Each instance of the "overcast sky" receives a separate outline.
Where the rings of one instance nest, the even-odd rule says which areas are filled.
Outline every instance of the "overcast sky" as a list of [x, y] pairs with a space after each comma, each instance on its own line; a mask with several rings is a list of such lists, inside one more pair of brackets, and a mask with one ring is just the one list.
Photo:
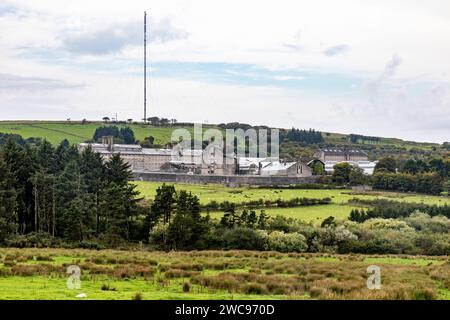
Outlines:
[[0, 119], [100, 119], [104, 116], [139, 119], [143, 117], [143, 11], [147, 9], [149, 28], [149, 115], [172, 118], [182, 121], [205, 121], [215, 123], [235, 121], [284, 127], [313, 128], [324, 131], [396, 137], [420, 141], [442, 142], [450, 140], [450, 0], [307, 1], [303, 0], [197, 0], [109, 1], [87, 0], [0, 0]]

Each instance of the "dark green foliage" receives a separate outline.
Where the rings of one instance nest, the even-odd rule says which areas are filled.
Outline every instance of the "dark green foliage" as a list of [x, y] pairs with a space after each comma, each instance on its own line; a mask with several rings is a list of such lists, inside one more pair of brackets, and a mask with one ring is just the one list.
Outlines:
[[205, 234], [207, 234], [210, 227], [209, 222], [209, 217], [202, 217], [200, 213], [200, 206], [198, 197], [192, 195], [192, 194], [185, 191], [180, 191], [176, 197], [176, 207], [174, 216], [168, 227], [168, 240], [166, 244], [175, 249], [188, 249], [199, 248], [203, 246], [202, 241]]
[[73, 242], [86, 243], [99, 237], [113, 245], [121, 240], [130, 240], [130, 233], [141, 234], [135, 231], [139, 225], [136, 221], [137, 203], [135, 187], [128, 183], [132, 176], [128, 165], [116, 154], [104, 164], [102, 157], [88, 148], [80, 155], [76, 147], [70, 145], [65, 139], [56, 149], [45, 140], [36, 145], [20, 144], [10, 139], [1, 148], [0, 157], [2, 161], [0, 165], [0, 229], [7, 231], [0, 241], [25, 246], [21, 241], [29, 241], [27, 234], [46, 234]]
[[335, 218], [331, 216], [330, 216], [323, 220], [323, 221], [321, 225], [321, 227], [334, 226], [336, 225]]
[[226, 212], [232, 211], [239, 208], [251, 208], [251, 209], [275, 207], [286, 208], [306, 206], [319, 205], [325, 205], [331, 203], [331, 198], [326, 197], [321, 199], [313, 198], [309, 198], [303, 197], [301, 198], [297, 197], [292, 199], [284, 200], [280, 198], [273, 200], [268, 200], [261, 199], [255, 200], [245, 201], [238, 203], [231, 203], [228, 201], [218, 202], [214, 200], [202, 206], [202, 209], [209, 211], [220, 210]]
[[312, 170], [313, 168], [313, 175], [321, 175], [325, 174], [325, 167], [323, 163], [319, 161], [314, 164]]
[[368, 181], [368, 177], [364, 174], [363, 168], [362, 170], [360, 167], [353, 166], [351, 169], [349, 176], [349, 184], [353, 186], [361, 185], [365, 185]]
[[59, 212], [58, 217], [58, 225], [59, 235], [74, 241], [82, 241], [93, 233], [94, 220], [93, 211], [94, 204], [92, 194], [87, 193], [87, 188], [81, 174], [79, 166], [76, 161], [71, 161], [65, 168], [57, 180], [56, 185], [56, 199]]
[[297, 128], [292, 128], [291, 130], [285, 131], [281, 131], [280, 134], [280, 139], [281, 141], [285, 140], [293, 142], [300, 142], [308, 144], [314, 144], [323, 143], [324, 141], [321, 132], [317, 131], [313, 129], [305, 130], [295, 129]]
[[365, 211], [356, 209], [352, 210], [349, 220], [360, 222], [373, 218], [384, 218], [395, 219], [409, 216], [416, 211], [419, 211], [427, 214], [431, 216], [436, 216], [441, 215], [450, 218], [450, 205], [445, 205], [441, 206], [421, 204], [422, 203], [411, 203], [388, 200], [381, 199], [373, 200], [352, 199], [349, 203], [367, 206], [371, 207]]
[[237, 228], [228, 229], [223, 233], [222, 238], [223, 243], [225, 248], [230, 249], [256, 250], [264, 250], [267, 240], [268, 239], [263, 238], [259, 232], [253, 229], [244, 227], [235, 227]]
[[438, 174], [434, 173], [415, 174], [415, 175], [403, 173], [396, 174], [390, 173], [384, 173], [378, 172], [372, 178], [372, 184], [375, 189], [399, 191], [404, 192], [414, 192], [430, 194], [439, 194], [443, 188], [443, 180]]
[[427, 160], [417, 159], [419, 160], [413, 159], [409, 159], [401, 164], [400, 170], [402, 173], [415, 174], [419, 174], [423, 173], [432, 172], [438, 174], [441, 178], [445, 179], [450, 177], [450, 160], [448, 159], [444, 160], [443, 158], [432, 158]]
[[334, 165], [333, 169], [334, 169], [332, 178], [334, 183], [339, 184], [344, 184], [349, 183], [350, 179], [350, 175], [352, 171], [352, 165], [346, 162], [342, 162], [344, 163], [339, 163], [335, 165]]
[[133, 144], [136, 143], [134, 133], [132, 129], [128, 127], [122, 127], [120, 128], [116, 126], [113, 125], [109, 126], [104, 126], [97, 128], [92, 139], [96, 142], [101, 142], [102, 137], [106, 136], [110, 136], [114, 137], [114, 141], [117, 143]]
[[150, 217], [152, 221], [156, 221], [162, 217], [163, 223], [167, 223], [170, 221], [171, 215], [174, 209], [175, 199], [175, 189], [173, 185], [167, 185], [163, 184], [162, 186], [157, 188], [155, 198], [150, 209]]
[[3, 157], [15, 179], [14, 183], [16, 192], [16, 197], [17, 207], [16, 207], [18, 227], [18, 232], [22, 234], [26, 232], [30, 232], [34, 227], [31, 219], [34, 215], [33, 186], [31, 181], [36, 165], [33, 159], [33, 150], [28, 144], [22, 145], [10, 140], [3, 146], [2, 151]]
[[0, 244], [4, 244], [5, 240], [8, 236], [13, 234], [17, 231], [16, 198], [16, 192], [14, 186], [14, 177], [9, 168], [1, 156], [0, 157]]
[[371, 136], [367, 136], [356, 134], [351, 134], [348, 136], [348, 140], [353, 143], [359, 143], [366, 144], [364, 143], [373, 144], [377, 144], [380, 140], [380, 138], [378, 137]]
[[143, 142], [140, 143], [142, 147], [147, 148], [152, 148], [156, 147], [154, 143], [155, 142], [155, 138], [152, 136], [147, 136], [149, 137], [145, 137]]
[[442, 146], [444, 146], [442, 147], [448, 150], [450, 150], [450, 143], [448, 142], [444, 142]]
[[[176, 192], [174, 187], [164, 184], [156, 190], [158, 191], [152, 204], [150, 213], [148, 217], [148, 225], [152, 226], [151, 242], [155, 245], [165, 248], [178, 249], [188, 249], [201, 248], [205, 246], [204, 242], [211, 226], [208, 216], [203, 217], [200, 213], [201, 208], [198, 197], [184, 191]], [[161, 234], [159, 230], [164, 230]]]
[[135, 186], [128, 183], [132, 176], [129, 165], [123, 161], [119, 154], [115, 154], [105, 163], [105, 176], [107, 181], [104, 187], [103, 193], [101, 197], [101, 222], [104, 222], [104, 237], [111, 245], [117, 245], [123, 240], [129, 240], [131, 231], [130, 228], [132, 222], [135, 218], [137, 212], [136, 208], [138, 199], [137, 201], [136, 197], [139, 193], [135, 190]]
[[0, 133], [0, 146], [1, 146], [9, 142], [11, 142], [15, 144], [23, 145], [25, 142], [25, 141], [20, 135], [14, 134], [4, 133]]
[[[221, 218], [220, 225], [225, 228], [244, 227], [251, 228], [255, 228], [259, 227], [259, 221], [264, 224], [265, 215], [262, 211], [260, 215], [257, 215], [255, 211], [251, 210], [252, 211], [243, 210], [241, 214], [236, 213], [233, 209], [225, 212], [223, 217]], [[263, 214], [263, 220], [260, 219]]]
[[95, 233], [98, 237], [100, 230], [100, 221], [101, 211], [100, 204], [102, 196], [102, 192], [107, 183], [106, 174], [106, 169], [103, 163], [102, 156], [98, 153], [94, 152], [90, 146], [81, 153], [80, 160], [80, 172], [82, 175], [84, 182], [86, 186], [86, 192], [91, 195], [91, 199], [93, 203], [93, 211], [95, 227]]
[[376, 172], [380, 172], [395, 173], [397, 168], [397, 163], [395, 159], [390, 157], [384, 157], [386, 158], [381, 158], [376, 165], [374, 170], [375, 174]]
[[368, 219], [368, 217], [364, 210], [354, 209], [350, 212], [349, 220], [356, 222], [361, 223]]

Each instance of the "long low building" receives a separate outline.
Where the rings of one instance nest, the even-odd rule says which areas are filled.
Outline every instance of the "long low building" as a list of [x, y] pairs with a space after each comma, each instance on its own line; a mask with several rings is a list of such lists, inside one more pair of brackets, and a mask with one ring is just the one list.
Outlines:
[[325, 149], [320, 149], [315, 152], [314, 157], [320, 160], [324, 163], [332, 161], [337, 161], [335, 162], [344, 161], [351, 161], [355, 162], [364, 161], [368, 161], [368, 157], [367, 153], [361, 150], [357, 149], [346, 149], [330, 148]]
[[363, 169], [364, 174], [369, 175], [373, 175], [375, 167], [377, 163], [377, 161], [372, 161], [374, 162], [368, 161], [328, 161], [326, 162], [325, 163], [325, 171], [328, 173], [333, 173], [334, 171], [334, 167], [336, 164], [345, 162]]
[[204, 150], [188, 150], [179, 148], [169, 149], [161, 149], [143, 148], [139, 145], [117, 144], [113, 144], [113, 137], [102, 137], [102, 143], [79, 143], [78, 147], [81, 151], [90, 146], [96, 152], [100, 153], [106, 161], [114, 154], [120, 154], [123, 159], [129, 164], [133, 172], [154, 172], [183, 173], [207, 175], [245, 175], [307, 177], [312, 176], [312, 170], [305, 164], [301, 162], [287, 162], [281, 161], [277, 158], [254, 158], [230, 156], [224, 156], [222, 151], [212, 146], [208, 147]]
[[167, 163], [172, 159], [172, 149], [159, 149], [143, 148], [139, 145], [117, 144], [112, 143], [112, 140], [105, 137], [101, 143], [82, 143], [78, 144], [78, 149], [83, 150], [89, 146], [96, 152], [100, 153], [105, 160], [109, 159], [113, 154], [120, 154], [123, 159], [130, 165], [132, 171], [139, 171], [143, 170], [152, 171], [158, 171]]

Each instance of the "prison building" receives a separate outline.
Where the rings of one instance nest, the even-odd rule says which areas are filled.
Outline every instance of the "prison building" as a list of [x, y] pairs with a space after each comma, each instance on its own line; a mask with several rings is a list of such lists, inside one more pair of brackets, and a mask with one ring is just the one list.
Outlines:
[[139, 145], [125, 144], [113, 144], [113, 137], [102, 137], [102, 143], [81, 143], [77, 145], [81, 152], [89, 146], [90, 146], [94, 152], [100, 153], [106, 162], [113, 154], [119, 154], [125, 162], [129, 164], [132, 171], [159, 171], [167, 163], [171, 160], [172, 154], [172, 149], [157, 149], [143, 148]]
[[368, 161], [327, 161], [325, 164], [325, 171], [331, 175], [334, 171], [334, 166], [339, 163], [346, 162], [350, 164], [351, 165], [356, 166], [362, 169], [365, 175], [373, 175], [375, 167], [378, 161], [372, 161], [374, 162]]
[[364, 151], [356, 149], [350, 149], [346, 150], [342, 149], [320, 149], [315, 152], [314, 157], [320, 160], [324, 163], [332, 161], [339, 162], [347, 162], [351, 161], [355, 162], [364, 161], [368, 161], [368, 155]]
[[307, 177], [312, 176], [312, 170], [307, 165], [300, 161], [296, 162], [279, 161], [278, 159], [270, 158], [241, 157], [240, 157], [237, 162], [238, 164], [238, 170], [239, 174], [247, 175], [274, 176], [290, 176]]

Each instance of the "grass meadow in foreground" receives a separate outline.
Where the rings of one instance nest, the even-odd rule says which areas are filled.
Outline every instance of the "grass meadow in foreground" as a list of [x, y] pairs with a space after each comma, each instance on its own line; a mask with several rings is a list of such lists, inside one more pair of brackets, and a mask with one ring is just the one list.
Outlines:
[[[180, 252], [119, 251], [112, 250], [94, 251], [79, 249], [7, 249], [0, 249], [1, 260], [0, 269], [0, 299], [76, 299], [77, 294], [84, 293], [88, 299], [450, 299], [450, 262], [448, 257], [380, 256], [280, 253], [274, 252], [240, 251], [202, 251]], [[380, 290], [369, 290], [366, 285], [368, 275], [365, 269], [370, 265], [378, 265], [381, 269], [382, 286]], [[68, 289], [66, 285], [67, 277], [66, 270], [69, 265], [78, 265], [81, 269], [81, 288], [77, 290]]]

